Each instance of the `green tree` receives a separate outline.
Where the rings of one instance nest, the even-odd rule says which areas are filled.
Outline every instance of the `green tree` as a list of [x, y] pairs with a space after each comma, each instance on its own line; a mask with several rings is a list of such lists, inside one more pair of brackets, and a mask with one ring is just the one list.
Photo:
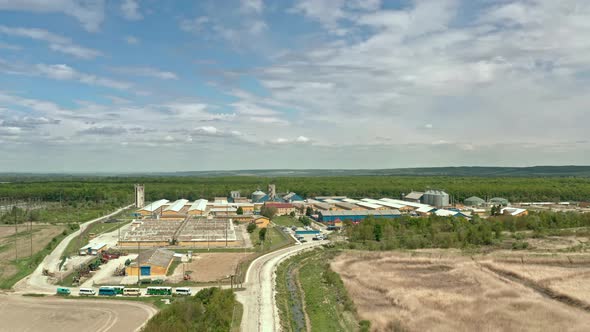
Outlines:
[[265, 240], [266, 235], [267, 231], [267, 228], [262, 228], [261, 230], [260, 228], [259, 236], [259, 240], [262, 242], [266, 241]]
[[273, 207], [271, 207], [263, 206], [261, 210], [261, 215], [262, 215], [270, 219], [272, 219], [277, 213], [277, 208]]
[[242, 207], [240, 205], [237, 209], [236, 213], [238, 214], [236, 215], [243, 215], [244, 212]]
[[308, 216], [309, 216], [313, 215], [313, 211], [312, 207], [309, 207], [309, 205], [306, 209], [305, 215]]
[[373, 230], [374, 237], [377, 242], [381, 241], [383, 235], [383, 231], [382, 226], [380, 223], [375, 223]]
[[247, 232], [249, 233], [253, 233], [256, 228], [257, 227], [255, 223], [252, 222], [247, 225]]
[[295, 211], [292, 211], [290, 214], [290, 216], [294, 218], [296, 215]]

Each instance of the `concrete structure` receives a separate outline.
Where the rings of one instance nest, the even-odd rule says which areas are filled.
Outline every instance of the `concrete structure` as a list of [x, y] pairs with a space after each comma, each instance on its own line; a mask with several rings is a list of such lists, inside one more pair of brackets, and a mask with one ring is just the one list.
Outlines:
[[135, 200], [135, 207], [138, 208], [143, 208], [145, 204], [145, 198], [144, 185], [140, 184], [135, 184], [134, 186], [135, 192], [135, 196], [134, 194]]
[[361, 211], [319, 211], [318, 221], [327, 223], [334, 222], [338, 219], [342, 221], [349, 220], [354, 222], [358, 222], [363, 220], [370, 216], [381, 218], [396, 218], [401, 216], [401, 212], [398, 210], [365, 210]]
[[472, 196], [464, 200], [464, 205], [467, 206], [471, 206], [473, 207], [484, 206], [486, 201], [476, 196]]
[[269, 184], [268, 187], [268, 192], [269, 200], [274, 201], [276, 197], [276, 188], [275, 184]]
[[159, 247], [171, 245], [175, 235], [184, 221], [175, 219], [169, 220], [145, 219], [132, 224], [131, 229], [126, 232], [118, 243], [118, 246], [125, 247], [132, 247], [137, 248], [138, 246], [143, 247]]
[[138, 210], [138, 213], [144, 216], [159, 215], [161, 212], [165, 207], [165, 205], [169, 203], [169, 201], [165, 199], [161, 199], [161, 200], [156, 201]]
[[423, 203], [429, 205], [434, 206], [438, 208], [445, 207], [450, 205], [449, 201], [449, 195], [445, 192], [441, 190], [429, 190], [424, 193], [423, 198]]
[[166, 249], [157, 249], [152, 249], [140, 252], [137, 259], [126, 268], [126, 276], [137, 276], [139, 273], [142, 277], [161, 276], [166, 276], [168, 270], [174, 259], [174, 252]]
[[269, 223], [270, 223], [270, 219], [266, 217], [262, 216], [256, 216], [252, 217], [253, 221], [251, 222], [254, 222], [258, 228], [267, 228]]
[[277, 209], [277, 215], [287, 215], [295, 211], [295, 207], [293, 204], [289, 203], [266, 202], [265, 202], [263, 207], [270, 208], [268, 207]]
[[79, 249], [79, 255], [83, 256], [86, 255], [97, 255], [102, 252], [107, 250], [108, 249], [106, 244], [104, 243], [89, 243], [89, 244]]
[[226, 216], [232, 214], [232, 215], [236, 214], [237, 210], [238, 209], [232, 206], [226, 205], [226, 207], [215, 207], [210, 209], [209, 211], [212, 215], [217, 216]]
[[502, 208], [500, 212], [503, 215], [508, 215], [518, 217], [524, 216], [528, 215], [528, 210], [519, 208], [507, 207], [506, 208]]
[[230, 193], [230, 197], [233, 199], [240, 198], [240, 192], [238, 191], [231, 191]]
[[230, 218], [225, 219], [215, 218], [211, 219], [203, 218], [190, 218], [176, 237], [177, 244], [181, 246], [193, 247], [224, 246], [227, 242], [227, 246], [239, 246], [233, 222]]

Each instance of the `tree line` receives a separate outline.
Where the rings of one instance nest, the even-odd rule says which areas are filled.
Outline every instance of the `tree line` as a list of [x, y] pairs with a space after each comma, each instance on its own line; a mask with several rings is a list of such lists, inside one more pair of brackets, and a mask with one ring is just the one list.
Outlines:
[[425, 217], [405, 217], [390, 219], [369, 217], [356, 225], [346, 221], [344, 231], [352, 245], [360, 244], [374, 250], [411, 249], [426, 248], [463, 248], [471, 246], [491, 245], [499, 242], [503, 239], [505, 232], [532, 231], [532, 236], [542, 236], [553, 230], [581, 227], [590, 227], [590, 214], [583, 214], [571, 212], [564, 213], [552, 212], [532, 212], [527, 216], [518, 217], [508, 216], [500, 216], [483, 219], [476, 216], [471, 220], [463, 218], [453, 218], [433, 216]]
[[146, 200], [151, 201], [163, 198], [171, 200], [182, 198], [193, 200], [201, 198], [211, 199], [217, 196], [227, 196], [231, 190], [241, 191], [242, 196], [248, 196], [257, 189], [266, 190], [268, 184], [275, 183], [279, 192], [293, 191], [304, 197], [310, 197], [326, 195], [345, 195], [353, 198], [372, 197], [398, 197], [413, 190], [423, 191], [428, 188], [446, 190], [458, 203], [471, 196], [478, 196], [482, 198], [502, 197], [512, 201], [590, 201], [590, 178], [545, 178], [541, 177], [523, 178], [458, 177], [436, 176], [417, 177], [403, 176], [353, 176], [331, 177], [257, 177], [235, 176], [232, 177], [156, 177], [134, 178], [121, 177], [79, 178], [53, 180], [50, 178], [0, 184], [0, 198], [6, 198], [23, 200], [30, 199], [40, 199], [46, 201], [83, 201], [106, 202], [118, 205], [133, 202], [133, 183], [145, 183]]

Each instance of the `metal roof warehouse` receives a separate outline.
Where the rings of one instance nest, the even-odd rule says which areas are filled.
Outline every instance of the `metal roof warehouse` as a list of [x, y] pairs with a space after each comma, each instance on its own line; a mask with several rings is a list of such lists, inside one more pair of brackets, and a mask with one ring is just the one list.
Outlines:
[[338, 211], [319, 211], [319, 222], [332, 222], [338, 219], [343, 220], [359, 221], [363, 220], [369, 216], [373, 216], [381, 218], [396, 218], [401, 216], [401, 211], [393, 209], [395, 210], [379, 210], [345, 211], [342, 210]]

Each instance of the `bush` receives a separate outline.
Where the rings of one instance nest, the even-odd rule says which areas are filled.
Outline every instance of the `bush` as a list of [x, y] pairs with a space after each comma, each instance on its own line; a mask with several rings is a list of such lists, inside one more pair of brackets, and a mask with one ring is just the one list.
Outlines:
[[253, 233], [254, 231], [257, 227], [255, 223], [249, 223], [247, 227], [247, 232], [249, 233]]

